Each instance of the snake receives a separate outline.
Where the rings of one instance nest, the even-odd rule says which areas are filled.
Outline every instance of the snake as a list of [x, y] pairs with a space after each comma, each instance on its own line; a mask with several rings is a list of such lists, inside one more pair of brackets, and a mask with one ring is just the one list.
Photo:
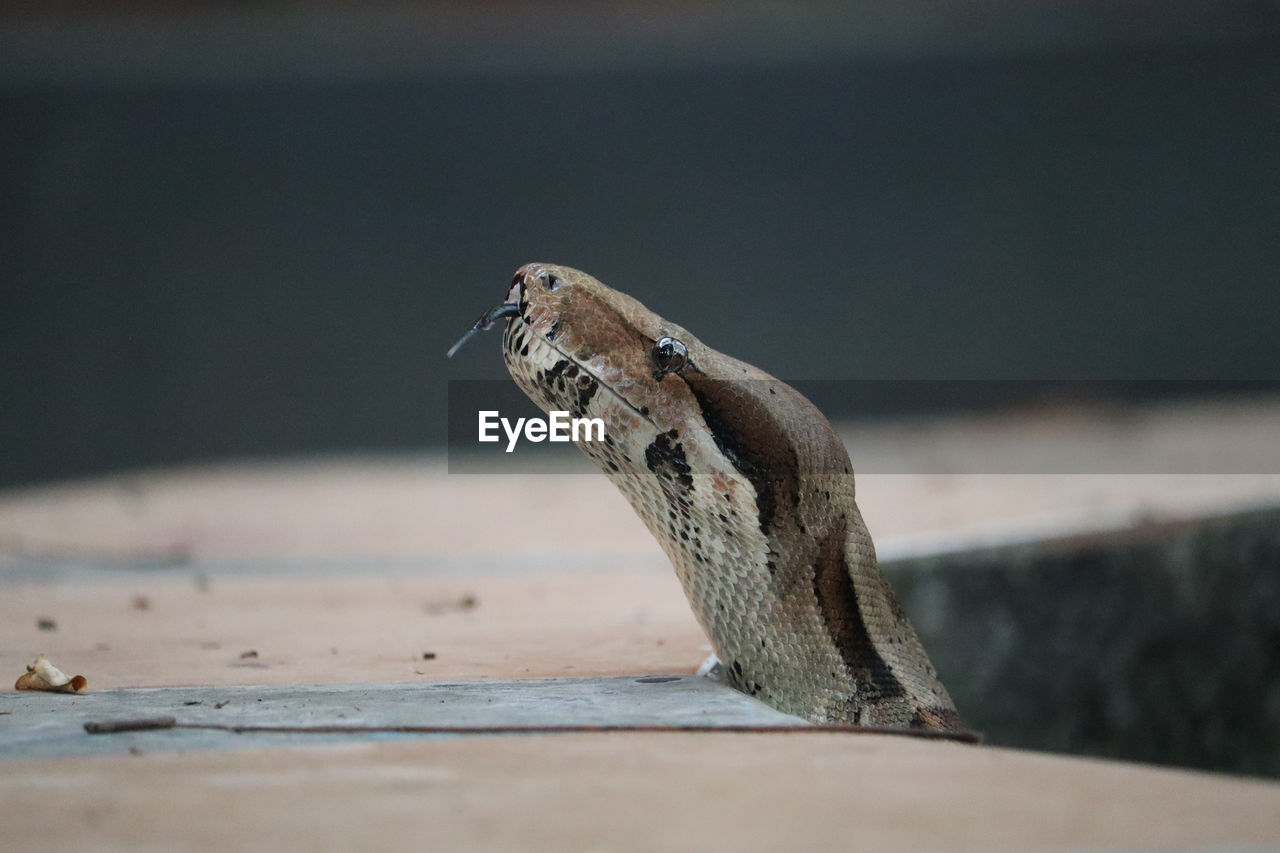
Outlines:
[[577, 445], [621, 492], [665, 551], [729, 685], [777, 710], [819, 725], [942, 731], [962, 731], [962, 721], [889, 581], [878, 566], [874, 544], [855, 500], [854, 472], [846, 446], [816, 406], [792, 387], [756, 367], [710, 348], [688, 331], [578, 269], [547, 263], [528, 263], [517, 271], [502, 302], [484, 314], [449, 352], [450, 357], [473, 335], [505, 320], [502, 341], [505, 363], [515, 383], [541, 410], [603, 420], [604, 440], [578, 440]]

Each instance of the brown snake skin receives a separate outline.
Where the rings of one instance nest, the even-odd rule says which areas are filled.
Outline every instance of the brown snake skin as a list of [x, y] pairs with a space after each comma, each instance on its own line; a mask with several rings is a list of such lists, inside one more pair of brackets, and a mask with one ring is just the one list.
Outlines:
[[876, 560], [874, 546], [856, 504], [852, 466], [844, 446], [824, 416], [798, 392], [763, 371], [707, 347], [693, 335], [579, 270], [534, 262], [518, 270], [504, 303], [476, 324], [485, 329], [497, 317], [508, 316], [503, 339], [505, 361], [515, 382], [541, 409], [604, 419], [606, 440], [577, 444], [623, 493], [670, 558], [695, 613], [734, 687], [778, 709], [820, 724], [958, 730], [962, 725], [952, 702]]

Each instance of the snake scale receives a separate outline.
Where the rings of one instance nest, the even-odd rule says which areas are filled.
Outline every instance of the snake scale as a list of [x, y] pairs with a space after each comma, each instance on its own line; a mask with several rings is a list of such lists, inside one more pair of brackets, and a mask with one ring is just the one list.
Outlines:
[[956, 731], [962, 728], [957, 712], [887, 579], [878, 568], [874, 546], [855, 501], [854, 477], [848, 453], [827, 419], [799, 392], [761, 370], [707, 347], [689, 332], [579, 270], [533, 262], [517, 271], [504, 302], [482, 316], [464, 339], [504, 318], [504, 360], [517, 385], [543, 410], [604, 419], [605, 441], [578, 441], [578, 445], [626, 497], [666, 553], [731, 685], [775, 708], [819, 724]]

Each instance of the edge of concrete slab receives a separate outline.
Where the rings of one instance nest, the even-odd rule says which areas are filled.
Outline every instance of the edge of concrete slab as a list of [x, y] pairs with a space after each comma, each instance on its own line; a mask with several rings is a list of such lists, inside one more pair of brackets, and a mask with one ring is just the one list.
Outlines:
[[[640, 675], [621, 677], [531, 679], [410, 683], [138, 688], [105, 690], [74, 695], [32, 692], [9, 694], [0, 717], [0, 759], [126, 753], [131, 750], [160, 751], [265, 747], [340, 741], [363, 741], [451, 734], [426, 729], [465, 729], [467, 733], [508, 733], [517, 728], [558, 727], [741, 729], [745, 727], [782, 729], [811, 726], [805, 720], [773, 710], [755, 699], [709, 679], [682, 675]], [[85, 731], [85, 723], [147, 720], [136, 730], [96, 736]]]

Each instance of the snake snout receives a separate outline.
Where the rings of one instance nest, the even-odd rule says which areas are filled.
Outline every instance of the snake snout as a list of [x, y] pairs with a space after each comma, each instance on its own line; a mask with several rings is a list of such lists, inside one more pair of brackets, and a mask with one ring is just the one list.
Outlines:
[[507, 296], [506, 301], [516, 303], [523, 302], [526, 283], [530, 276], [529, 269], [531, 265], [526, 265], [518, 269], [512, 280]]
[[508, 293], [508, 301], [522, 301], [527, 299], [527, 290], [538, 288], [548, 291], [557, 291], [566, 280], [563, 269], [555, 265], [534, 262], [523, 265], [516, 273], [512, 281], [511, 288]]

